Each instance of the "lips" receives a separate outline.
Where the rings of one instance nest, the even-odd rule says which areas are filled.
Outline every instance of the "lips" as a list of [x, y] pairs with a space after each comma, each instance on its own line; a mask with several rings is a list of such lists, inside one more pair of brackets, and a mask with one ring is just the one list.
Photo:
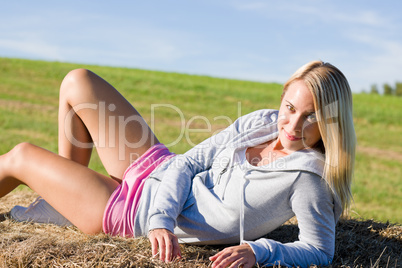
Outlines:
[[291, 141], [298, 141], [302, 139], [302, 137], [299, 137], [291, 135], [284, 130], [283, 129], [286, 138]]

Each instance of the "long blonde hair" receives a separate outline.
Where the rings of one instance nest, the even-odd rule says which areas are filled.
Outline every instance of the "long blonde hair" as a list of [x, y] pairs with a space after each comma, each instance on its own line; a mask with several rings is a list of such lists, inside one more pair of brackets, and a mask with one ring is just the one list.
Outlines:
[[290, 84], [297, 80], [303, 80], [313, 96], [316, 115], [321, 136], [321, 141], [318, 145], [325, 154], [325, 163], [323, 175], [331, 188], [339, 196], [345, 216], [348, 212], [348, 209], [352, 200], [351, 185], [353, 175], [356, 143], [356, 136], [354, 128], [352, 110], [352, 95], [348, 81], [341, 71], [331, 64], [320, 61], [313, 61], [299, 68], [284, 85], [283, 96]]

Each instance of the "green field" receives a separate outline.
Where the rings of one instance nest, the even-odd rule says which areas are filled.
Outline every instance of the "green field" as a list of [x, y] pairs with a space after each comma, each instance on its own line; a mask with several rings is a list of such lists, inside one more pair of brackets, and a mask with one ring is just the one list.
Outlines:
[[[0, 154], [5, 153], [18, 143], [27, 141], [57, 152], [57, 124], [58, 90], [63, 77], [73, 68], [88, 68], [100, 75], [117, 88], [134, 105], [153, 128], [159, 139], [170, 147], [175, 153], [181, 153], [207, 137], [225, 127], [236, 118], [257, 109], [279, 107], [281, 88], [280, 84], [243, 81], [190, 75], [123, 68], [118, 68], [61, 63], [0, 58]], [[386, 96], [362, 94], [354, 94], [354, 105], [355, 125], [358, 141], [355, 176], [353, 185], [354, 201], [352, 216], [396, 223], [402, 223], [402, 210], [400, 205], [402, 198], [402, 113], [401, 98]], [[95, 156], [91, 164], [92, 168], [104, 173], [100, 160]]]

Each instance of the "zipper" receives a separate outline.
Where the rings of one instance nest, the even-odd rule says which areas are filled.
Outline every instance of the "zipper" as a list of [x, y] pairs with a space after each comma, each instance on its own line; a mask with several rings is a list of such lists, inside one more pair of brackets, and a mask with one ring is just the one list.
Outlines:
[[228, 166], [227, 166], [219, 173], [217, 183], [219, 186], [221, 179], [222, 175], [228, 170], [229, 163]]

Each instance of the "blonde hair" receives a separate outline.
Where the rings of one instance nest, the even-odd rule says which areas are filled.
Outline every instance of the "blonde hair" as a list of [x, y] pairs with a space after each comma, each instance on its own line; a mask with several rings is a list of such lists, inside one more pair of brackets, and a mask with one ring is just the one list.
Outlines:
[[350, 204], [352, 200], [351, 185], [353, 175], [356, 143], [356, 136], [354, 128], [352, 112], [352, 94], [347, 80], [341, 71], [331, 64], [320, 61], [313, 61], [299, 68], [284, 85], [283, 96], [290, 84], [298, 80], [304, 81], [312, 94], [319, 128], [321, 136], [321, 141], [318, 146], [325, 154], [325, 163], [323, 175], [331, 188], [339, 197], [342, 205], [344, 215], [347, 215]]

